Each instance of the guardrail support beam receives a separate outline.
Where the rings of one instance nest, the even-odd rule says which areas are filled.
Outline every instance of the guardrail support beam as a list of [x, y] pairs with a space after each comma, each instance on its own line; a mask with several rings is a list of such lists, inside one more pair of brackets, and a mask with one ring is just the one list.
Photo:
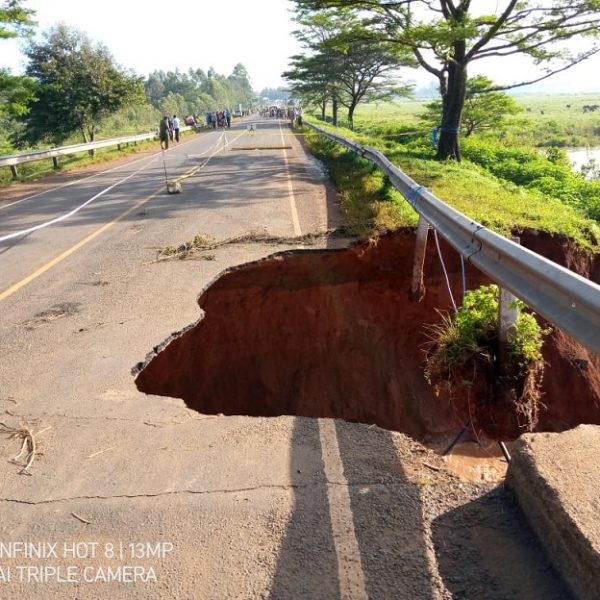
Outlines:
[[423, 273], [427, 242], [429, 228], [429, 224], [423, 216], [420, 216], [417, 229], [414, 255], [413, 268], [409, 297], [412, 302], [421, 302], [425, 295], [425, 289]]
[[55, 156], [52, 157], [53, 165], [54, 169], [56, 170], [60, 169], [59, 168], [58, 158]]
[[[514, 335], [519, 314], [516, 302], [517, 298], [507, 290], [500, 288], [499, 292], [498, 307], [499, 311], [498, 328], [499, 352], [498, 356], [500, 372], [505, 375], [505, 367], [508, 363], [508, 344], [512, 335]], [[520, 243], [520, 237], [513, 237], [512, 240], [516, 243]]]
[[16, 180], [19, 177], [18, 172], [16, 165], [11, 165], [10, 168], [12, 176], [12, 178]]
[[516, 244], [449, 206], [413, 180], [391, 163], [388, 158], [376, 149], [364, 146], [321, 128], [307, 121], [307, 126], [329, 139], [346, 147], [378, 166], [409, 203], [414, 210], [421, 215], [471, 264], [502, 286], [514, 293], [542, 317], [571, 335], [590, 350], [600, 356], [600, 285], [585, 278], [531, 251]]

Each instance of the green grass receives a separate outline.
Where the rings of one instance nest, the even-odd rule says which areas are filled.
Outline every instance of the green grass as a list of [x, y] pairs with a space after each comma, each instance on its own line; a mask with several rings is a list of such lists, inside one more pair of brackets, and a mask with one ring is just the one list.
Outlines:
[[[550, 96], [516, 96], [515, 100], [523, 108], [523, 112], [513, 119], [514, 124], [502, 132], [492, 132], [485, 136], [517, 145], [525, 144], [538, 147], [552, 146], [565, 147], [600, 146], [600, 111], [584, 113], [582, 106], [600, 104], [600, 94], [566, 94]], [[425, 110], [425, 105], [431, 100], [402, 100], [395, 102], [359, 105], [355, 114], [355, 131], [365, 134], [382, 137], [391, 137], [411, 131], [427, 131], [428, 127], [424, 126], [419, 117]], [[341, 110], [339, 114], [340, 124], [345, 125], [345, 111]]]
[[[394, 163], [418, 183], [432, 190], [435, 195], [458, 210], [493, 230], [505, 235], [527, 229], [539, 230], [555, 235], [564, 235], [572, 239], [578, 247], [600, 253], [600, 226], [593, 220], [585, 217], [581, 210], [564, 204], [535, 189], [528, 189], [497, 177], [483, 167], [467, 161], [460, 163], [435, 161], [433, 150], [423, 138], [417, 138], [403, 144], [338, 128], [328, 127], [333, 131], [379, 149]], [[396, 190], [392, 190], [378, 170], [370, 164], [320, 137], [307, 136], [307, 145], [326, 165], [341, 195], [342, 208], [352, 231], [366, 238], [375, 231], [397, 227], [413, 227], [416, 222], [416, 215]]]
[[309, 135], [304, 139], [312, 154], [324, 163], [340, 195], [342, 212], [344, 216], [348, 233], [365, 239], [386, 231], [400, 227], [415, 227], [417, 222], [417, 215], [403, 199], [400, 193], [391, 187], [382, 173], [371, 163], [351, 152], [319, 135]]

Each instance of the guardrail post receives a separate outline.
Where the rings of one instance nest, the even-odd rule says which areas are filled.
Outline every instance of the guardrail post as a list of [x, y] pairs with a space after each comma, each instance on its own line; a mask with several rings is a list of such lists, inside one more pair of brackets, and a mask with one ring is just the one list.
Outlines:
[[[505, 367], [508, 363], [508, 342], [515, 331], [518, 318], [518, 308], [516, 304], [517, 298], [507, 290], [499, 288], [499, 319], [498, 323], [499, 357], [498, 355], [500, 373], [505, 374]], [[520, 237], [513, 237], [512, 240], [516, 243], [520, 243]]]
[[11, 165], [10, 168], [13, 179], [18, 179], [19, 175], [18, 174], [17, 166], [15, 165]]
[[121, 151], [121, 144], [119, 144], [121, 143], [117, 144], [117, 150], [120, 151]]
[[52, 157], [53, 162], [53, 166], [55, 170], [58, 170], [59, 168], [58, 158], [55, 156]]
[[427, 241], [429, 228], [429, 224], [423, 216], [420, 216], [417, 229], [414, 256], [413, 269], [410, 292], [409, 293], [410, 300], [414, 302], [421, 302], [425, 295], [425, 290], [423, 272]]

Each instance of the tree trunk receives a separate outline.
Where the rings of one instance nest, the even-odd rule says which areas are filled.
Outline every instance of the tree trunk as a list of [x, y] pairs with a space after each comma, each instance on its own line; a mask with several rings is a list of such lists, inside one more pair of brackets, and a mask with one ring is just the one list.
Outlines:
[[[95, 125], [91, 125], [88, 129], [89, 136], [90, 142], [93, 142], [95, 138]], [[90, 149], [89, 152], [90, 156], [94, 157], [95, 155], [95, 149]]]
[[447, 71], [448, 75], [446, 92], [443, 98], [443, 113], [437, 152], [437, 158], [443, 160], [450, 158], [460, 161], [459, 131], [466, 94], [467, 72], [466, 65], [463, 61], [465, 53], [465, 42], [456, 42], [454, 46], [454, 54], [456, 61], [449, 62]]
[[327, 100], [323, 100], [321, 103], [321, 116], [323, 121], [325, 121], [326, 116], [326, 112]]
[[349, 106], [348, 111], [348, 117], [349, 127], [352, 131], [354, 129], [353, 122], [353, 117], [355, 110], [356, 106], [357, 105], [353, 103]]
[[336, 126], [338, 125], [338, 101], [336, 97], [332, 97], [332, 111], [333, 125]]

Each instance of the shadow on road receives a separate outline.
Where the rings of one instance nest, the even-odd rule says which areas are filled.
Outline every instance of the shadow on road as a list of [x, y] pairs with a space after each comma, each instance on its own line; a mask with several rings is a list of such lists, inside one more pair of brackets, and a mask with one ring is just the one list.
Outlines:
[[475, 500], [443, 514], [433, 521], [432, 533], [440, 575], [455, 600], [481, 598], [493, 600], [570, 600], [572, 597], [560, 578], [554, 570], [520, 510], [508, 492], [503, 487], [498, 487]]
[[318, 421], [296, 417], [291, 441], [290, 464], [290, 482], [295, 487], [293, 511], [280, 550], [270, 596], [271, 600], [285, 600], [293, 598], [332, 599], [339, 597], [338, 591], [339, 585], [336, 554], [334, 545], [322, 456]]
[[[272, 600], [296, 598], [324, 599], [347, 598], [387, 598], [430, 599], [432, 594], [422, 523], [419, 490], [407, 480], [390, 432], [336, 420], [334, 430], [343, 469], [341, 477], [347, 481], [351, 514], [344, 514], [344, 503], [335, 499], [342, 482], [332, 481], [331, 468], [324, 463], [332, 460], [322, 447], [323, 421], [296, 417], [293, 431], [290, 464], [291, 480], [296, 487], [294, 507], [280, 551], [270, 596]], [[358, 564], [344, 553], [352, 553], [351, 546], [358, 547]], [[342, 526], [334, 535], [332, 521]], [[351, 544], [346, 543], [349, 536], [354, 538]]]

